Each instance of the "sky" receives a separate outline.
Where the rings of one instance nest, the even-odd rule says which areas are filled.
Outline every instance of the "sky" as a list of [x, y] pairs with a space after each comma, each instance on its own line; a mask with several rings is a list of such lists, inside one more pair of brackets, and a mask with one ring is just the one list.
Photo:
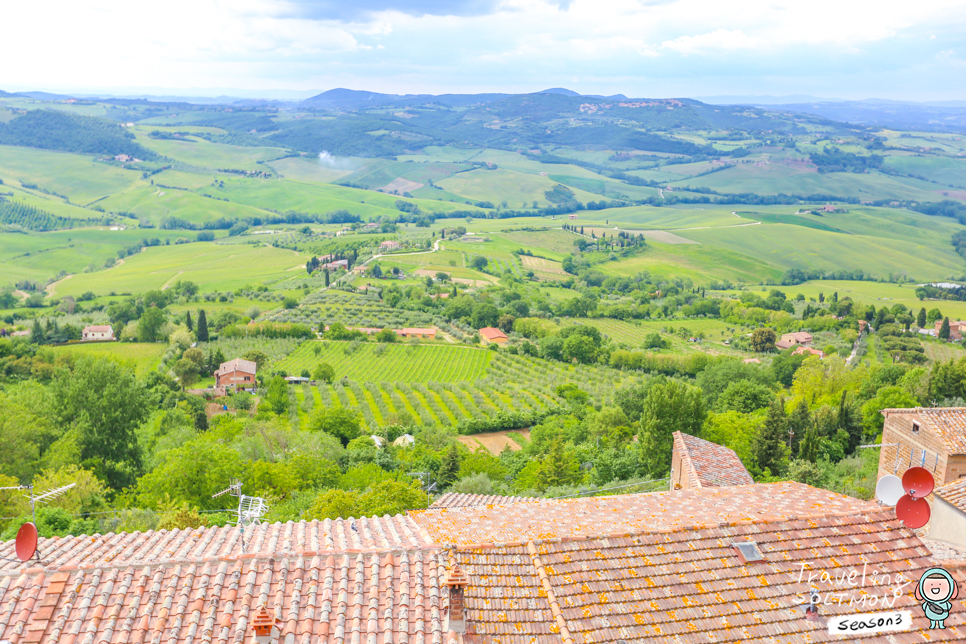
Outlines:
[[880, 98], [915, 101], [966, 100], [966, 0], [859, 0], [778, 0], [762, 1], [680, 0], [169, 0], [159, 4], [123, 0], [32, 0], [6, 3], [4, 36], [0, 40], [0, 89], [127, 94], [145, 93], [208, 96], [222, 94], [295, 98], [338, 87], [392, 93], [528, 92], [562, 86], [586, 94], [624, 94], [631, 97], [704, 97], [724, 95], [806, 95], [845, 99]]

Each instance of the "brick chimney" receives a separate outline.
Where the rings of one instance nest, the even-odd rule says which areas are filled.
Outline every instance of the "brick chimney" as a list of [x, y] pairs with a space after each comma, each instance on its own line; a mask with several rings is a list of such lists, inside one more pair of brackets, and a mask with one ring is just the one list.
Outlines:
[[258, 644], [269, 644], [272, 640], [273, 636], [277, 637], [279, 630], [277, 624], [278, 623], [268, 611], [264, 603], [262, 604], [252, 620], [252, 627], [255, 634], [254, 641]]
[[442, 630], [462, 633], [466, 633], [464, 613], [464, 591], [468, 584], [468, 578], [454, 561], [447, 572], [444, 584], [448, 591], [448, 613]]

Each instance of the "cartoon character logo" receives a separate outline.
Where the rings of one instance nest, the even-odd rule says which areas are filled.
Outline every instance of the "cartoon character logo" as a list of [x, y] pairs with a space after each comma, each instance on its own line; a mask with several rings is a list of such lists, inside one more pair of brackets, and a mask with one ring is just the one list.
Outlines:
[[916, 599], [920, 600], [925, 615], [930, 621], [930, 629], [945, 629], [944, 621], [949, 617], [952, 606], [952, 600], [958, 596], [958, 585], [949, 572], [939, 567], [926, 570], [920, 579], [915, 592]]

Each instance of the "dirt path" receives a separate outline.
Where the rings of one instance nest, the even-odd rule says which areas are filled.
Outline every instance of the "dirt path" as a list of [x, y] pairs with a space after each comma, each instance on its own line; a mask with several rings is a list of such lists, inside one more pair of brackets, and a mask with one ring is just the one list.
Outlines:
[[[45, 293], [49, 296], [54, 296], [56, 291], [56, 287], [61, 283], [73, 277], [73, 274], [66, 276], [60, 280], [51, 283], [45, 287]], [[123, 259], [118, 261], [123, 262]]]
[[180, 277], [185, 271], [180, 271], [168, 280], [161, 288], [162, 291], [170, 287], [176, 279]]

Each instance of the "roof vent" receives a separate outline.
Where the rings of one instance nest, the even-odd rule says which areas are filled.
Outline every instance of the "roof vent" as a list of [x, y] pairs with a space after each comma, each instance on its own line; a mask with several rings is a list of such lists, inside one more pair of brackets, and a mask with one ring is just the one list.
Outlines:
[[733, 543], [732, 545], [742, 563], [748, 563], [762, 561], [764, 560], [763, 556], [755, 542], [749, 541], [750, 542]]

